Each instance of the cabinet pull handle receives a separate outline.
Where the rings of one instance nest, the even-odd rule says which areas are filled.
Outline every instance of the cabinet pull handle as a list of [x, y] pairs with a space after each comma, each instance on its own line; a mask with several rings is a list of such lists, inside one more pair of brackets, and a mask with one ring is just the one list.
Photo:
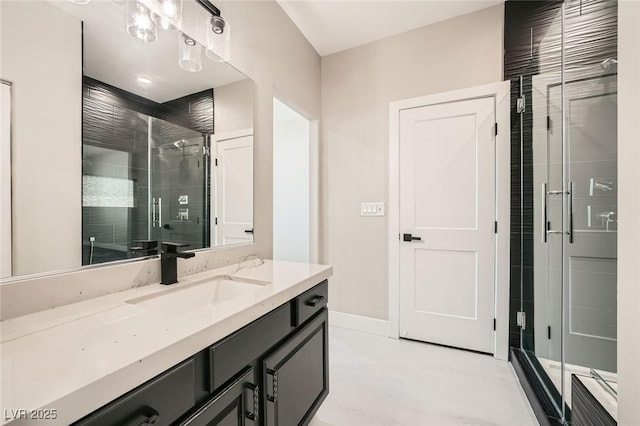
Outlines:
[[248, 383], [245, 385], [247, 389], [251, 390], [253, 395], [253, 399], [252, 412], [247, 411], [246, 416], [249, 419], [255, 422], [258, 418], [259, 414], [259, 389], [257, 385], [250, 383]]
[[547, 244], [548, 235], [547, 237], [548, 225], [548, 221], [547, 198], [548, 194], [547, 189], [547, 184], [546, 182], [542, 184], [542, 242]]
[[144, 414], [147, 418], [142, 422], [138, 425], [141, 426], [148, 425], [152, 425], [157, 423], [160, 417], [160, 416], [159, 412], [154, 409], [150, 407], [147, 406], [143, 408]]
[[569, 207], [568, 205], [569, 225], [569, 243], [574, 243], [574, 216], [573, 209], [574, 187], [574, 183], [570, 181], [569, 186], [568, 196], [569, 195], [568, 201]]
[[267, 375], [271, 375], [273, 378], [272, 395], [267, 394], [267, 400], [271, 402], [275, 402], [277, 401], [278, 383], [278, 378], [277, 371], [271, 369], [267, 369], [266, 371]]
[[315, 296], [306, 302], [306, 305], [309, 306], [314, 307], [321, 303], [325, 300], [324, 296], [318, 295], [316, 296]]

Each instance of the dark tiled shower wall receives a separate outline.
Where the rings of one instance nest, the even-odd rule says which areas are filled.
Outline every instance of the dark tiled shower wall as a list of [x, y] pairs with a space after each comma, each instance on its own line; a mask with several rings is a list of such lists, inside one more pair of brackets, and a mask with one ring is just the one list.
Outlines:
[[110, 177], [134, 180], [134, 207], [83, 207], [83, 264], [89, 263], [89, 237], [93, 236], [100, 245], [114, 248], [94, 248], [93, 263], [124, 259], [130, 255], [121, 249], [128, 246], [132, 240], [147, 239], [148, 213], [148, 145], [149, 141], [147, 116], [160, 118], [202, 134], [212, 134], [214, 129], [213, 106], [213, 88], [161, 104], [125, 91], [85, 76], [83, 80], [83, 149], [103, 148], [117, 152], [127, 153], [128, 164], [109, 164], [105, 162], [98, 164], [83, 158], [83, 174], [103, 174], [96, 171], [108, 168]]

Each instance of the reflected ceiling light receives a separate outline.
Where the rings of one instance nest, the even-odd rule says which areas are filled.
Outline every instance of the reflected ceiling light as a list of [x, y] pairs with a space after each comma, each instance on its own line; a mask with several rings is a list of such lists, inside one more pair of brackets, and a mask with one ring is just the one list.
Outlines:
[[137, 80], [140, 84], [145, 85], [149, 85], [153, 82], [148, 78], [143, 76], [139, 76], [138, 78], [137, 76]]
[[205, 32], [206, 36], [206, 56], [216, 61], [228, 61], [230, 57], [230, 28], [229, 24], [221, 15], [220, 10], [207, 0], [195, 0], [211, 14], [211, 18], [206, 24]]
[[211, 21], [212, 31], [216, 34], [222, 34], [224, 31], [226, 21], [220, 16], [212, 16]]
[[146, 43], [151, 43], [157, 41], [157, 25], [151, 18], [149, 9], [140, 2], [136, 0], [127, 0], [127, 30], [130, 35], [139, 40]]
[[175, 30], [181, 28], [182, 22], [182, 14], [183, 0], [153, 0], [152, 5], [152, 9], [153, 11], [151, 15], [152, 20], [163, 29], [168, 30]]
[[90, 0], [66, 0], [69, 2], [75, 4], [81, 5], [89, 3]]
[[178, 31], [178, 46], [179, 56], [178, 63], [180, 67], [189, 72], [199, 72], [202, 68], [202, 46], [193, 39]]

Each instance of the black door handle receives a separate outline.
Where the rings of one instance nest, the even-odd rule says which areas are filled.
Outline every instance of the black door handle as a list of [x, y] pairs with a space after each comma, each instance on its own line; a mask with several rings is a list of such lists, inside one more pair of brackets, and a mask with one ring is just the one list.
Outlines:
[[421, 237], [415, 237], [411, 235], [413, 234], [403, 234], [403, 241], [407, 242], [416, 241], [420, 241], [421, 239]]
[[254, 230], [253, 228], [252, 228], [248, 230], [244, 230], [245, 233], [248, 233], [253, 234]]

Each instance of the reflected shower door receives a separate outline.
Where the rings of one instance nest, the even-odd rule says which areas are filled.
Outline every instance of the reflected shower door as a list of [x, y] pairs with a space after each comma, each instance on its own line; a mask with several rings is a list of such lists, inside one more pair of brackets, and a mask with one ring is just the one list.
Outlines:
[[150, 234], [152, 240], [188, 244], [187, 250], [209, 247], [209, 216], [209, 173], [208, 138], [192, 130], [159, 119], [151, 118], [151, 129], [152, 147], [150, 155], [151, 164], [150, 209]]

